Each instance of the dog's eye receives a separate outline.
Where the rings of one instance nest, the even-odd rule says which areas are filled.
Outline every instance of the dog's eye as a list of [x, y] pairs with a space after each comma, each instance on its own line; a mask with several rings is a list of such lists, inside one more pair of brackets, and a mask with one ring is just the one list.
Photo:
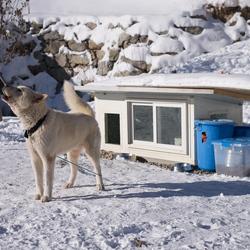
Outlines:
[[18, 88], [18, 91], [21, 92], [22, 92], [22, 90]]

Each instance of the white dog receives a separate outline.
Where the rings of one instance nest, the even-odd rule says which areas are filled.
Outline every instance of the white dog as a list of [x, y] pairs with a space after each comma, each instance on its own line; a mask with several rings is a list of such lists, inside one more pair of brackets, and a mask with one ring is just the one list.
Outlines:
[[[64, 99], [71, 110], [78, 113], [65, 113], [48, 108], [44, 101], [49, 96], [36, 92], [25, 86], [13, 87], [5, 84], [2, 90], [2, 100], [6, 102], [12, 110], [20, 119], [23, 125], [26, 130], [25, 134], [27, 146], [30, 154], [32, 166], [35, 174], [36, 186], [36, 194], [34, 199], [46, 202], [52, 200], [52, 193], [55, 162], [56, 156], [67, 152], [67, 159], [76, 165], [80, 154], [84, 147], [87, 155], [90, 159], [94, 167], [96, 175], [97, 189], [102, 191], [104, 188], [100, 165], [100, 141], [101, 139], [99, 127], [94, 117], [94, 113], [90, 106], [81, 99], [76, 93], [72, 84], [66, 81], [64, 83]], [[63, 188], [69, 188], [73, 187], [76, 177], [78, 168], [71, 163], [71, 174], [69, 179]], [[43, 188], [43, 169], [45, 173], [45, 188]]]

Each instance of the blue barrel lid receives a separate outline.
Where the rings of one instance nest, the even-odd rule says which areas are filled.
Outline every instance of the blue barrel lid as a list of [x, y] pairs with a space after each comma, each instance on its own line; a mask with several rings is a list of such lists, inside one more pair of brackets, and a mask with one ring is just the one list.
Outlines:
[[201, 125], [199, 124], [208, 125], [217, 125], [215, 126], [222, 125], [234, 125], [237, 123], [231, 120], [225, 119], [201, 119], [199, 120], [195, 120], [195, 125]]
[[235, 137], [231, 138], [228, 138], [212, 141], [212, 144], [217, 145], [223, 146], [226, 147], [233, 147], [231, 146], [238, 147], [250, 147], [250, 137]]

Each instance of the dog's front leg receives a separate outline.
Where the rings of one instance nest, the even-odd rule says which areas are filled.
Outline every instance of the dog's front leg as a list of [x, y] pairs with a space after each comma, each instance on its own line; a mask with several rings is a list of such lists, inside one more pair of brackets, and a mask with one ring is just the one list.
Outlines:
[[43, 165], [42, 160], [38, 154], [32, 147], [28, 147], [30, 154], [31, 158], [31, 162], [35, 177], [36, 187], [36, 193], [34, 197], [35, 200], [40, 200], [43, 194]]
[[55, 160], [55, 156], [47, 156], [43, 161], [45, 173], [45, 187], [43, 196], [41, 198], [41, 202], [47, 202], [51, 200], [52, 198], [53, 181], [54, 177]]

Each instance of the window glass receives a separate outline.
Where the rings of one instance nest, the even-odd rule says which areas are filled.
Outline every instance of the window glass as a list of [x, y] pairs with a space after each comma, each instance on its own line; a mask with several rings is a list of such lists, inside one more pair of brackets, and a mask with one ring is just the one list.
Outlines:
[[174, 145], [179, 146], [183, 145], [182, 144], [181, 123], [181, 108], [177, 107], [156, 107], [156, 114], [157, 134], [157, 143]]
[[146, 141], [153, 142], [153, 108], [152, 106], [142, 105], [133, 105], [133, 112], [134, 132], [134, 140]]
[[120, 145], [120, 115], [118, 114], [112, 114], [106, 113], [105, 116], [105, 143], [116, 144]]

